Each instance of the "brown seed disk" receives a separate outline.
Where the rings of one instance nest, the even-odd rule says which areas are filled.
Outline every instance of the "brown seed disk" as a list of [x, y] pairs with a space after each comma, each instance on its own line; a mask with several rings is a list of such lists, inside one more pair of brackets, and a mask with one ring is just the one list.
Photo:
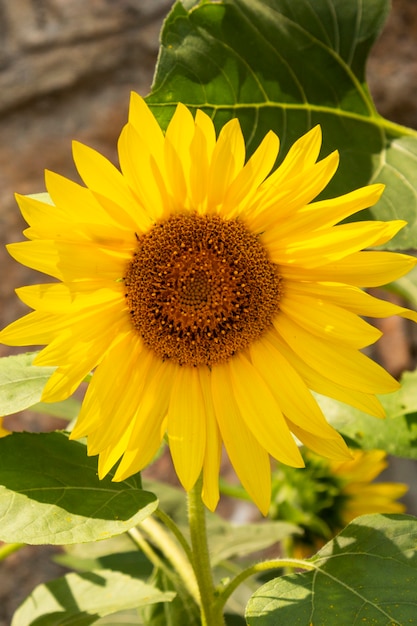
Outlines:
[[174, 214], [166, 220], [156, 224], [146, 233], [138, 238], [138, 246], [127, 268], [125, 279], [125, 294], [134, 328], [139, 332], [146, 346], [163, 359], [170, 359], [180, 365], [199, 366], [225, 362], [235, 353], [246, 348], [269, 328], [279, 307], [282, 282], [276, 265], [272, 263], [257, 236], [251, 233], [240, 220], [225, 220], [215, 215], [184, 214]]

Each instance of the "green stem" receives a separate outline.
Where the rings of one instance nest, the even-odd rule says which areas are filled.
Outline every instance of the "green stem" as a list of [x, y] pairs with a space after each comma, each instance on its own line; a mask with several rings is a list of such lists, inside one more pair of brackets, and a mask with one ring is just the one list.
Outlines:
[[4, 560], [5, 559], [11, 554], [12, 554], [17, 551], [26, 546], [28, 544], [20, 543], [12, 543], [8, 544], [5, 544], [0, 547], [0, 561]]
[[162, 523], [171, 531], [176, 538], [179, 543], [182, 547], [188, 559], [191, 564], [192, 558], [192, 552], [190, 546], [188, 542], [172, 518], [159, 508], [155, 512], [155, 516], [159, 518]]
[[209, 554], [205, 513], [205, 508], [201, 498], [202, 478], [200, 478], [188, 494], [188, 516], [193, 556], [192, 562], [200, 593], [201, 603], [200, 605], [202, 626], [225, 626], [223, 615], [223, 606], [216, 602], [217, 593], [214, 584]]
[[151, 541], [158, 547], [180, 576], [186, 588], [195, 601], [199, 604], [199, 590], [192, 566], [188, 557], [188, 552], [192, 558], [189, 546], [187, 555], [185, 556], [182, 548], [173, 540], [159, 523], [151, 517], [148, 517], [139, 524], [140, 528], [144, 531]]
[[149, 544], [140, 531], [136, 528], [132, 528], [127, 531], [128, 534], [137, 547], [139, 548], [152, 564], [156, 568], [161, 569], [171, 580], [175, 580], [175, 576]]
[[[182, 598], [183, 603], [185, 608], [188, 604], [187, 600], [189, 592], [185, 587], [183, 579], [181, 584], [179, 575], [173, 571], [163, 559], [162, 560], [152, 547], [139, 530], [138, 528], [133, 528], [128, 531], [128, 534], [137, 547], [142, 551], [155, 568], [160, 570], [172, 584], [174, 589], [176, 589], [178, 596]], [[196, 607], [199, 607], [199, 597], [195, 599]], [[191, 571], [192, 578], [194, 579], [194, 573]]]
[[222, 591], [216, 602], [219, 606], [224, 607], [228, 599], [240, 584], [241, 584], [248, 578], [258, 573], [272, 569], [293, 568], [301, 568], [307, 570], [313, 570], [316, 568], [313, 564], [303, 560], [285, 558], [283, 559], [275, 559], [258, 563], [242, 571], [232, 580], [228, 584]]

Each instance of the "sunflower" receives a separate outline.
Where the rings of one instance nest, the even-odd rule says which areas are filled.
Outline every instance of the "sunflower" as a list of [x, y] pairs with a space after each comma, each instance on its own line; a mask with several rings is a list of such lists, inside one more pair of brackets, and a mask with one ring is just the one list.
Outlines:
[[309, 390], [330, 396], [381, 417], [384, 411], [374, 394], [396, 391], [398, 382], [358, 350], [376, 341], [381, 333], [357, 315], [383, 317], [398, 314], [417, 321], [417, 314], [367, 295], [360, 287], [382, 285], [407, 272], [416, 262], [409, 256], [380, 251], [360, 251], [387, 242], [405, 225], [403, 221], [338, 224], [341, 220], [377, 202], [384, 186], [375, 184], [332, 199], [312, 202], [334, 175], [339, 161], [337, 151], [317, 162], [321, 144], [321, 128], [317, 126], [295, 142], [279, 167], [272, 173], [279, 147], [278, 137], [270, 131], [245, 163], [245, 143], [237, 118], [224, 125], [217, 138], [212, 120], [200, 109], [194, 115], [179, 103], [164, 134], [142, 97], [132, 94], [128, 121], [119, 138], [120, 171], [92, 148], [74, 142], [74, 160], [85, 187], [46, 171], [46, 184], [51, 202], [18, 195], [18, 203], [29, 227], [24, 233], [30, 241], [8, 245], [9, 253], [21, 263], [54, 277], [60, 282], [23, 287], [17, 291], [22, 301], [35, 310], [2, 331], [0, 340], [10, 345], [47, 345], [34, 360], [37, 366], [58, 366], [44, 389], [43, 401], [57, 402], [71, 395], [90, 372], [94, 370], [72, 438], [87, 436], [89, 455], [99, 455], [99, 477], [103, 477], [119, 462], [114, 479], [122, 481], [150, 463], [166, 434], [176, 472], [185, 490], [190, 490], [202, 472], [204, 503], [213, 511], [219, 499], [218, 480], [222, 443], [243, 486], [262, 512], [268, 512], [271, 488], [270, 456], [290, 466], [303, 467], [303, 460], [293, 434], [316, 453], [339, 460], [350, 456], [342, 437], [327, 422]]
[[288, 545], [295, 557], [304, 559], [323, 546], [325, 542], [335, 536], [341, 529], [358, 516], [373, 513], [404, 513], [405, 505], [397, 500], [409, 490], [405, 483], [391, 482], [373, 482], [388, 465], [385, 450], [352, 450], [352, 458], [341, 462], [322, 458], [307, 450], [304, 455], [305, 469], [301, 470], [281, 465], [272, 472], [272, 500], [269, 515], [272, 519], [296, 523], [304, 532], [303, 536], [295, 535]]
[[339, 516], [340, 522], [340, 527], [348, 523], [358, 516], [373, 513], [404, 513], [405, 505], [396, 501], [408, 491], [408, 487], [405, 483], [383, 482], [373, 482], [388, 465], [385, 451], [379, 450], [364, 451], [355, 449], [352, 460], [341, 462], [330, 461], [331, 472], [341, 485], [340, 499], [341, 503]]

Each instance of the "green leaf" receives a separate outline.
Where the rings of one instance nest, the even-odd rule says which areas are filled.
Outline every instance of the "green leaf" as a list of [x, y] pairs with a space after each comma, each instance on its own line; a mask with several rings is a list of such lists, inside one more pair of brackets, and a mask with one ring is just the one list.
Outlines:
[[417, 612], [417, 554], [416, 550], [417, 532], [417, 519], [410, 516], [396, 515], [368, 515], [356, 519], [309, 561], [315, 566], [315, 570], [300, 574], [293, 574], [272, 580], [257, 590], [250, 600], [247, 608], [246, 617], [249, 626], [275, 626], [279, 624], [290, 624], [294, 626], [350, 626], [354, 624], [373, 624], [383, 626], [401, 626], [414, 623]]
[[162, 602], [169, 602], [174, 598], [175, 594], [171, 592], [163, 592], [153, 586], [119, 572], [100, 570], [81, 574], [72, 573], [43, 585], [38, 586], [23, 603], [15, 613], [11, 626], [50, 626], [55, 623], [64, 626], [87, 626], [94, 623], [102, 616], [110, 615], [122, 610], [146, 606], [150, 604]]
[[87, 457], [86, 446], [81, 443], [69, 440], [65, 433], [49, 433], [15, 433], [0, 440], [0, 540], [11, 543], [18, 542], [33, 544], [63, 544], [79, 543], [103, 539], [125, 532], [147, 517], [156, 509], [158, 503], [155, 495], [141, 489], [139, 474], [117, 483], [111, 481], [114, 471], [100, 481], [97, 475], [97, 459]]
[[348, 2], [341, 0], [306, 0], [302, 3], [283, 0], [207, 0], [203, 2], [176, 2], [163, 27], [159, 60], [152, 90], [147, 101], [163, 127], [167, 125], [178, 102], [183, 102], [192, 109], [201, 108], [212, 117], [218, 129], [234, 116], [239, 118], [250, 155], [270, 128], [280, 136], [282, 145], [281, 155], [285, 155], [292, 143], [314, 125], [321, 124], [323, 131], [323, 155], [337, 149], [341, 156], [339, 171], [325, 192], [330, 197], [376, 181], [387, 183], [387, 189], [379, 203], [363, 216], [379, 219], [405, 218], [410, 224], [388, 245], [393, 248], [413, 248], [417, 240], [417, 179], [415, 172], [417, 161], [417, 132], [396, 125], [384, 119], [376, 112], [365, 81], [365, 67], [368, 54], [384, 23], [389, 11], [390, 1]]
[[59, 555], [53, 559], [54, 561], [68, 568], [80, 571], [90, 571], [104, 569], [118, 571], [133, 577], [145, 579], [151, 575], [153, 567], [143, 553], [138, 551], [125, 552], [105, 555], [95, 558], [85, 558], [68, 555]]
[[274, 521], [265, 521], [261, 523], [255, 523], [239, 525], [235, 525], [219, 518], [215, 522], [211, 521], [211, 515], [208, 519], [208, 532], [210, 539], [210, 553], [213, 566], [219, 564], [220, 562], [233, 556], [242, 556], [256, 552], [265, 549], [278, 542], [284, 539], [302, 532], [296, 525], [284, 522]]
[[4, 416], [12, 414], [32, 406], [40, 401], [43, 389], [46, 383], [56, 368], [54, 367], [41, 367], [33, 366], [32, 363], [37, 353], [27, 353], [19, 355], [0, 358], [0, 415]]
[[379, 398], [386, 412], [387, 417], [383, 419], [376, 418], [332, 399], [321, 396], [316, 396], [321, 408], [329, 422], [343, 435], [354, 441], [360, 447], [367, 450], [376, 449], [381, 449], [390, 454], [406, 458], [417, 459], [417, 371], [404, 373], [401, 380], [402, 386], [398, 391]]

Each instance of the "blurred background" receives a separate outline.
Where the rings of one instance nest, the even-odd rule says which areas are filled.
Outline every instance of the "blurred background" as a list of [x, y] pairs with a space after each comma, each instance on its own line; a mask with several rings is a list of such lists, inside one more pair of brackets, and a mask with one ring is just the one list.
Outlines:
[[[17, 264], [7, 254], [4, 243], [22, 240], [21, 232], [25, 226], [14, 200], [13, 193], [37, 193], [44, 190], [44, 169], [50, 169], [70, 178], [77, 178], [71, 155], [71, 140], [76, 139], [97, 149], [113, 161], [117, 163], [116, 146], [119, 133], [126, 120], [130, 91], [134, 90], [145, 96], [149, 92], [157, 56], [161, 26], [173, 0], [0, 0], [0, 327], [4, 326], [27, 311], [14, 294], [15, 287], [38, 281], [34, 272]], [[381, 37], [372, 51], [368, 66], [368, 82], [379, 112], [391, 120], [417, 129], [417, 0], [393, 0], [392, 12]], [[15, 608], [36, 584], [57, 576], [65, 570], [49, 560], [54, 550], [48, 547], [27, 547], [0, 563], [0, 626], [8, 626]], [[405, 370], [414, 368], [417, 344], [415, 330], [404, 320], [393, 318], [380, 324], [386, 336], [378, 343], [376, 357], [395, 377]], [[16, 430], [49, 430], [58, 426], [50, 419], [27, 412], [4, 424]], [[388, 479], [415, 482], [416, 466], [412, 461], [394, 465]], [[408, 500], [409, 511], [416, 513], [415, 496], [413, 490]], [[15, 351], [0, 345], [0, 357]]]

